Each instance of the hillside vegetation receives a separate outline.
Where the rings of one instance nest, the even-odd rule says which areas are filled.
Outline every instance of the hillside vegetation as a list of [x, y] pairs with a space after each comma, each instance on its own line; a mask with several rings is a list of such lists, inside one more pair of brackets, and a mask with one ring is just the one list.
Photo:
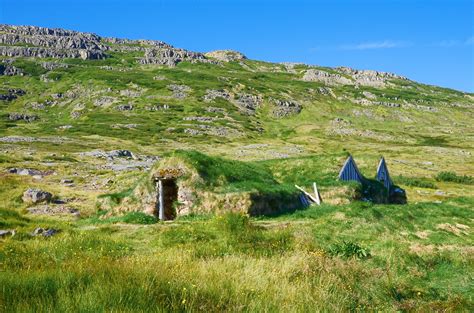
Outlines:
[[[234, 51], [219, 51], [205, 54], [179, 49], [159, 41], [117, 39], [69, 31], [0, 25], [0, 230], [15, 230], [0, 238], [0, 310], [7, 312], [196, 311], [223, 312], [279, 311], [284, 312], [321, 311], [474, 311], [474, 248], [474, 158], [474, 94], [419, 83], [395, 74], [299, 64], [282, 64], [251, 60]], [[137, 190], [153, 189], [151, 176], [168, 164], [184, 164], [199, 200], [199, 194], [296, 194], [295, 183], [309, 191], [316, 181], [324, 205], [287, 210], [275, 210], [264, 216], [250, 216], [234, 208], [213, 207], [209, 201], [184, 214], [173, 221], [162, 222], [143, 212]], [[337, 181], [340, 168], [350, 153], [366, 178], [374, 178], [380, 157], [385, 156], [393, 182], [406, 190], [409, 203], [402, 205], [377, 204], [360, 200], [360, 185]], [[22, 197], [28, 188], [36, 188], [52, 193], [48, 203], [29, 203]], [[38, 228], [59, 230], [52, 237], [30, 235]]]

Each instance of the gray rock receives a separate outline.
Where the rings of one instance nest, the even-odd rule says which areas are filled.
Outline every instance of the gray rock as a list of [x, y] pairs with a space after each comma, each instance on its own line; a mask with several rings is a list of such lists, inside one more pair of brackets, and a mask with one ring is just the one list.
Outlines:
[[273, 111], [273, 116], [279, 118], [285, 117], [293, 115], [298, 114], [301, 112], [302, 108], [300, 104], [294, 101], [286, 100], [274, 100], [276, 107]]
[[25, 168], [11, 168], [7, 171], [11, 174], [15, 174], [25, 176], [39, 176], [48, 175], [52, 173], [46, 173], [38, 170]]
[[25, 95], [26, 93], [24, 90], [20, 89], [8, 89], [7, 92], [8, 93], [0, 94], [0, 100], [9, 101], [11, 101], [15, 99], [20, 96]]
[[50, 205], [44, 204], [46, 205], [40, 205], [33, 207], [27, 208], [28, 213], [36, 215], [54, 215], [69, 214], [76, 215], [76, 216], [80, 214], [78, 210], [74, 208], [63, 206], [65, 205]]
[[12, 121], [21, 121], [32, 122], [38, 119], [38, 117], [39, 116], [30, 114], [22, 113], [18, 113], [14, 112], [9, 114], [9, 120]]
[[207, 89], [209, 90], [206, 90], [206, 94], [204, 96], [204, 100], [205, 102], [209, 102], [214, 100], [217, 98], [221, 98], [225, 100], [230, 101], [232, 97], [228, 91], [222, 89], [220, 90]]
[[115, 107], [117, 109], [115, 110], [122, 111], [132, 111], [133, 109], [133, 105], [129, 104], [124, 104], [126, 105], [119, 105]]
[[262, 102], [262, 97], [259, 95], [255, 95], [249, 94], [242, 93], [238, 94], [236, 99], [234, 99], [233, 103], [237, 106], [244, 112], [250, 115], [253, 115]]
[[48, 229], [47, 229], [39, 227], [35, 229], [31, 235], [31, 236], [36, 237], [36, 236], [51, 237], [59, 233], [59, 230], [53, 229], [52, 228]]
[[68, 68], [69, 66], [68, 64], [55, 62], [42, 62], [41, 65], [44, 69], [49, 70], [53, 70], [59, 68]]
[[164, 105], [155, 105], [147, 106], [146, 105], [145, 110], [150, 111], [158, 111], [169, 110], [170, 108], [171, 107], [167, 104], [162, 104]]
[[71, 118], [76, 119], [80, 118], [82, 114], [82, 112], [80, 111], [75, 110], [74, 112], [73, 110], [70, 114]]
[[0, 238], [3, 238], [9, 236], [13, 237], [16, 233], [16, 231], [14, 230], [0, 230]]
[[27, 203], [33, 203], [48, 202], [52, 199], [52, 194], [46, 191], [34, 188], [30, 188], [24, 192], [23, 195], [22, 200]]
[[23, 70], [14, 66], [10, 65], [4, 65], [0, 64], [0, 77], [1, 75], [8, 76], [23, 76], [24, 74]]
[[191, 88], [185, 85], [184, 85], [171, 84], [167, 86], [173, 93], [173, 97], [178, 99], [182, 99], [186, 98], [188, 92], [191, 91]]

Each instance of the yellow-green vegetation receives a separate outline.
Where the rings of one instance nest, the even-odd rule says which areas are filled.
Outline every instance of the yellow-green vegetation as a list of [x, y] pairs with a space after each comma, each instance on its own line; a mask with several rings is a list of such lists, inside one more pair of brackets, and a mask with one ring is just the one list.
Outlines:
[[[191, 311], [220, 312], [407, 311], [474, 311], [474, 209], [474, 134], [472, 130], [474, 95], [391, 77], [381, 86], [329, 84], [301, 79], [309, 69], [320, 69], [332, 74], [342, 73], [336, 69], [267, 63], [247, 59], [219, 64], [181, 62], [175, 67], [138, 64], [143, 51], [109, 51], [103, 60], [15, 58], [12, 65], [23, 70], [25, 76], [0, 76], [0, 95], [13, 88], [27, 92], [10, 101], [0, 100], [0, 230], [15, 230], [15, 234], [0, 238], [0, 311], [11, 312]], [[234, 207], [199, 210], [199, 200], [195, 210], [166, 223], [143, 213], [136, 191], [142, 188], [153, 189], [151, 175], [170, 166], [178, 169], [180, 164], [187, 168], [183, 176], [197, 196], [210, 192], [220, 195], [228, 193], [296, 194], [295, 183], [311, 192], [313, 182], [317, 183], [324, 205], [296, 210], [274, 210], [265, 216], [247, 216]], [[384, 156], [394, 183], [407, 190], [407, 205], [377, 204], [359, 201], [360, 186], [337, 181], [338, 172], [350, 152], [365, 177], [373, 179], [380, 156]], [[32, 205], [21, 201], [24, 190], [35, 187], [53, 193], [53, 203]], [[29, 235], [38, 227], [58, 229], [59, 233], [49, 238]], [[301, 111], [277, 117], [278, 103], [288, 109], [297, 103]], [[107, 152], [120, 149], [133, 151], [133, 157], [114, 156]], [[45, 205], [50, 213], [40, 214], [30, 209]], [[22, 176], [11, 168], [40, 171]], [[36, 119], [28, 121], [9, 114], [35, 115]], [[254, 111], [246, 109], [240, 98], [255, 104]], [[59, 63], [52, 69], [44, 69], [42, 62]], [[115, 210], [126, 203], [131, 210]]]
[[2, 242], [1, 259], [4, 270], [0, 275], [1, 289], [0, 299], [5, 311], [142, 311], [285, 311], [312, 311], [317, 310], [338, 311], [357, 310], [380, 311], [460, 311], [472, 309], [472, 238], [467, 233], [465, 222], [472, 227], [472, 200], [454, 199], [443, 205], [431, 203], [400, 206], [379, 206], [367, 204], [317, 207], [292, 215], [255, 220], [240, 214], [178, 220], [174, 222], [144, 226], [126, 224], [90, 226], [60, 223], [54, 225], [64, 230], [53, 238], [29, 238], [27, 234], [35, 223], [28, 224], [14, 237]]

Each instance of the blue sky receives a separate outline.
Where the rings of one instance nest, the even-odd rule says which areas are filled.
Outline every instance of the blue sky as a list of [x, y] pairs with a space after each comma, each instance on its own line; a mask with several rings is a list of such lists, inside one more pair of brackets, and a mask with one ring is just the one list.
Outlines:
[[162, 40], [179, 47], [203, 52], [218, 49], [232, 49], [241, 51], [250, 58], [277, 62], [288, 61], [330, 66], [349, 66], [361, 69], [372, 69], [394, 72], [421, 82], [466, 91], [474, 92], [474, 1], [445, 0], [421, 0], [299, 1], [232, 0], [130, 1], [78, 0], [74, 1], [32, 0], [0, 0], [0, 23], [57, 27], [97, 33], [104, 36], [153, 39]]

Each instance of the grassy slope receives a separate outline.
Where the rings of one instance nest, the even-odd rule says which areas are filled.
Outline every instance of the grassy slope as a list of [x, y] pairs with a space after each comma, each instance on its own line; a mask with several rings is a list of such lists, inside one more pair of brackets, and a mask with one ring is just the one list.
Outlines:
[[[387, 89], [332, 87], [338, 99], [313, 92], [323, 84], [297, 80], [305, 66], [296, 66], [297, 74], [283, 72], [283, 66], [255, 61], [245, 61], [246, 67], [231, 62], [223, 66], [181, 63], [175, 68], [136, 65], [133, 54], [114, 53], [110, 59], [99, 61], [66, 60], [70, 67], [57, 69], [47, 74], [55, 82], [43, 83], [38, 76], [47, 73], [33, 60], [18, 60], [15, 64], [31, 75], [23, 77], [0, 77], [1, 88], [23, 88], [29, 93], [9, 103], [0, 103], [0, 134], [40, 137], [61, 136], [70, 140], [63, 143], [44, 142], [1, 144], [0, 168], [29, 167], [44, 170], [53, 169], [58, 173], [39, 180], [28, 177], [0, 174], [0, 229], [15, 228], [19, 234], [0, 243], [0, 286], [0, 307], [7, 311], [68, 311], [135, 310], [253, 311], [374, 310], [472, 310], [473, 226], [473, 185], [460, 182], [436, 181], [435, 177], [441, 170], [473, 175], [472, 100], [460, 92], [402, 81]], [[75, 153], [97, 149], [111, 150], [124, 147], [137, 153], [161, 155], [173, 150], [191, 148], [227, 158], [253, 161], [257, 173], [261, 167], [271, 170], [273, 178], [285, 185], [297, 184], [309, 188], [314, 180], [326, 192], [339, 185], [334, 179], [348, 151], [352, 153], [364, 175], [373, 177], [379, 156], [385, 155], [395, 182], [408, 190], [409, 205], [399, 206], [355, 204], [336, 206], [327, 205], [276, 218], [251, 219], [229, 216], [222, 218], [196, 217], [170, 223], [144, 226], [113, 224], [118, 221], [144, 221], [140, 218], [114, 219], [106, 223], [94, 215], [97, 195], [125, 190], [143, 174], [136, 172], [114, 172], [96, 167], [105, 164], [101, 160], [80, 157]], [[49, 190], [60, 198], [73, 198], [72, 205], [81, 209], [83, 219], [37, 217], [26, 214], [20, 195], [25, 189], [34, 186]], [[206, 111], [207, 105], [227, 110], [228, 118], [212, 123], [241, 130], [245, 136], [235, 139], [220, 137], [193, 137], [181, 132], [195, 122], [181, 120], [186, 116], [224, 116]], [[265, 101], [255, 117], [243, 115], [230, 103], [220, 100], [208, 104], [201, 100], [207, 89], [223, 89], [263, 94]], [[428, 112], [409, 108], [365, 107], [351, 103], [348, 98], [359, 97], [364, 90], [377, 95], [379, 100], [391, 102], [409, 101], [437, 108], [440, 112]], [[272, 118], [270, 98], [293, 98], [304, 105], [300, 115], [279, 120]], [[330, 255], [330, 247], [346, 239], [372, 251], [369, 259], [346, 258]], [[350, 135], [332, 135], [327, 131], [336, 116], [350, 121], [353, 129], [372, 132], [370, 136]], [[31, 110], [29, 104], [51, 99], [51, 94], [75, 89], [80, 97], [60, 100], [59, 104], [40, 111]], [[26, 234], [38, 226], [60, 228], [64, 232], [50, 239], [32, 239]], [[8, 112], [28, 112], [38, 114], [41, 120], [33, 123], [5, 121]], [[175, 99], [167, 87], [170, 83], [187, 85], [192, 88], [185, 100]], [[94, 100], [103, 96], [114, 96], [118, 101], [110, 107], [94, 107]], [[145, 105], [170, 104], [170, 111], [146, 112]], [[118, 92], [123, 89], [140, 90], [142, 94], [135, 98], [122, 97]], [[132, 112], [117, 112], [114, 105], [132, 103], [135, 108]], [[71, 119], [70, 114], [79, 103], [85, 106], [80, 119]], [[74, 177], [76, 187], [64, 187], [59, 182], [62, 177]], [[116, 123], [137, 125], [136, 129], [111, 128]], [[91, 182], [111, 180], [107, 185], [91, 189]], [[58, 130], [61, 125], [73, 125], [70, 130]], [[449, 103], [459, 103], [470, 107], [451, 107]], [[356, 116], [354, 110], [371, 113]], [[400, 122], [400, 116], [408, 117], [411, 121]], [[113, 71], [100, 68], [105, 65], [113, 66]], [[281, 154], [288, 154], [290, 158], [278, 159]], [[153, 80], [154, 76], [162, 76], [165, 80]], [[266, 144], [252, 149], [250, 144]]]

